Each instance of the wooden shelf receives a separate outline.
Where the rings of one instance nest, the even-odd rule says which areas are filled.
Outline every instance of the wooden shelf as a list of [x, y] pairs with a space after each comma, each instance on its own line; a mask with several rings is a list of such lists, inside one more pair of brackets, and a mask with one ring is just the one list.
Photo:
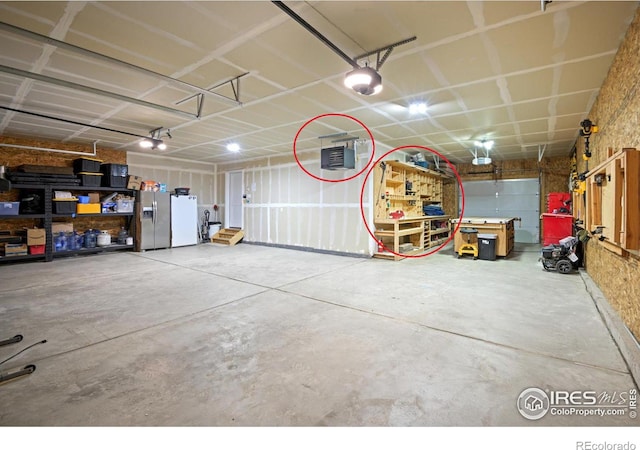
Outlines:
[[[448, 223], [449, 216], [419, 216], [421, 217], [397, 219], [379, 219], [375, 220], [376, 229], [373, 234], [381, 240], [385, 247], [395, 252], [375, 252], [374, 257], [398, 260], [411, 256], [419, 255], [429, 248], [439, 245], [449, 238], [449, 227], [441, 227], [435, 230], [431, 230], [432, 222], [440, 223], [444, 222]], [[411, 243], [415, 249], [408, 252], [400, 252], [400, 246], [404, 243]], [[442, 236], [441, 238], [433, 240], [431, 236]]]

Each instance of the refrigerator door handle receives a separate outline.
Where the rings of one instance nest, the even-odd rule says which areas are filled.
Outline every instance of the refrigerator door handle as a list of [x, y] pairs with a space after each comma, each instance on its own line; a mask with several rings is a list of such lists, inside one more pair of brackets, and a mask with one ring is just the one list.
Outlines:
[[152, 202], [153, 212], [153, 216], [152, 221], [155, 226], [156, 221], [157, 209], [157, 203], [155, 200]]

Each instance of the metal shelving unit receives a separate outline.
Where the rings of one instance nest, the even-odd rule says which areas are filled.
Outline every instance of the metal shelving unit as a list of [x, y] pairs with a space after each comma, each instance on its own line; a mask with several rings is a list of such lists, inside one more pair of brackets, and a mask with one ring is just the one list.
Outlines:
[[131, 220], [134, 216], [134, 212], [128, 213], [73, 214], [56, 214], [52, 213], [53, 191], [60, 190], [82, 192], [112, 192], [127, 193], [135, 197], [135, 190], [123, 188], [79, 186], [71, 186], [52, 184], [12, 184], [11, 189], [24, 190], [36, 190], [44, 192], [44, 214], [27, 214], [7, 216], [0, 216], [0, 220], [22, 220], [27, 219], [42, 220], [42, 227], [45, 231], [46, 237], [45, 250], [44, 254], [0, 257], [0, 263], [36, 260], [43, 260], [48, 262], [58, 257], [100, 253], [121, 250], [134, 250], [134, 245], [123, 245], [113, 244], [108, 247], [82, 248], [82, 249], [60, 252], [54, 252], [54, 245], [52, 235], [52, 227], [53, 219], [62, 218], [99, 217], [129, 217], [128, 224], [131, 234], [135, 234], [135, 221]]

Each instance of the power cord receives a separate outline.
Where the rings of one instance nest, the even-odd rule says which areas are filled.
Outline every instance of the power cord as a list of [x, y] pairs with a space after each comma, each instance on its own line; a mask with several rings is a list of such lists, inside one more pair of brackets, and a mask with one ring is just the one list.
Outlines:
[[25, 348], [6, 359], [0, 362], [0, 366], [1, 365], [5, 363], [14, 358], [20, 354], [33, 347], [37, 345], [46, 343], [47, 342], [46, 338], [45, 340], [40, 341], [28, 346]]

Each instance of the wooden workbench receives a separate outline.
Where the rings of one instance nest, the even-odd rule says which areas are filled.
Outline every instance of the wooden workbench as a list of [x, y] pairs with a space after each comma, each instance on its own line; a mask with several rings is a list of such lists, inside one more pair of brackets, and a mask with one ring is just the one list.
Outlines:
[[[478, 234], [493, 234], [497, 235], [496, 246], [496, 256], [507, 256], [514, 247], [515, 233], [514, 221], [519, 220], [519, 218], [512, 218], [468, 217], [463, 217], [462, 220], [458, 219], [452, 219], [452, 233], [460, 221], [460, 228], [474, 228], [478, 230]], [[456, 253], [463, 243], [463, 237], [459, 228], [454, 237], [454, 250]]]
[[[448, 240], [450, 235], [449, 216], [422, 216], [410, 218], [392, 219], [375, 219], [376, 229], [374, 233], [377, 239], [384, 243], [386, 249], [380, 249], [372, 256], [380, 258], [399, 260], [407, 256], [412, 256], [422, 254], [428, 249], [440, 245]], [[400, 247], [402, 243], [410, 244], [411, 250], [402, 252]]]

